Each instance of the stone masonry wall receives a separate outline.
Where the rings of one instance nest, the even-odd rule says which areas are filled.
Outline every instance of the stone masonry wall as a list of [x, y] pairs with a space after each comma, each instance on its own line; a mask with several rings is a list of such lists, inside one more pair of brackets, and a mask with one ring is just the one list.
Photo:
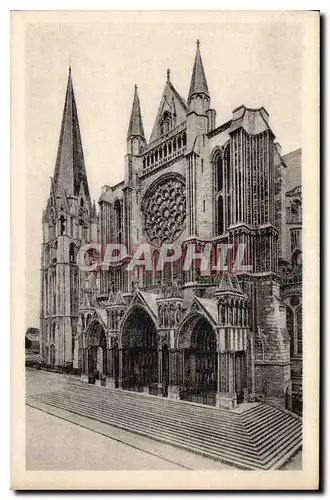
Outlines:
[[263, 341], [263, 359], [256, 359], [255, 374], [256, 398], [281, 407], [285, 406], [285, 392], [290, 383], [290, 358], [289, 345], [283, 324], [283, 317], [281, 304], [279, 300], [279, 284], [270, 278], [269, 280], [262, 280], [257, 283], [257, 312], [259, 336], [261, 336]]

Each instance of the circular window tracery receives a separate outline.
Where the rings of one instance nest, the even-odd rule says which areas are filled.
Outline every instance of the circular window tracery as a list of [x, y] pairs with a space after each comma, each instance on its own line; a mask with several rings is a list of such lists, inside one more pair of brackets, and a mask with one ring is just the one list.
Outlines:
[[146, 236], [150, 243], [158, 246], [163, 243], [173, 243], [182, 233], [186, 226], [186, 191], [184, 181], [177, 177], [163, 179], [159, 184], [146, 195], [146, 201], [144, 207], [144, 223]]

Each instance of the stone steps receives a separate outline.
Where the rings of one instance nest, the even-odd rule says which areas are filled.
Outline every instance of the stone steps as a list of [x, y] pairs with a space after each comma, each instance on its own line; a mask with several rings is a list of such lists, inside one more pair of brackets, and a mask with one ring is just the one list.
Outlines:
[[268, 468], [278, 468], [282, 465], [302, 447], [302, 426], [301, 419], [291, 414], [265, 404], [261, 404], [257, 407], [242, 413], [242, 419], [252, 441], [256, 444], [256, 449], [260, 452], [260, 457], [268, 466]]
[[[164, 400], [157, 397], [152, 397], [146, 396], [144, 402], [142, 409], [143, 416], [147, 414], [154, 415], [155, 410], [161, 409], [161, 417], [173, 418], [189, 425], [192, 418], [195, 423], [194, 425], [202, 431], [205, 431], [205, 424], [207, 424], [208, 431], [212, 430], [216, 435], [219, 431], [218, 425], [219, 423], [219, 417], [215, 411], [209, 416], [206, 408], [193, 407], [188, 402], [187, 407], [180, 404], [176, 405], [175, 402], [168, 401], [171, 404], [167, 405], [168, 400]], [[243, 429], [239, 418], [234, 418], [227, 414], [229, 412], [224, 412], [226, 418], [222, 418], [222, 428], [226, 428], [228, 433], [239, 434], [243, 439], [247, 440], [246, 432]], [[135, 398], [130, 397], [125, 391], [113, 391], [112, 400], [112, 405], [117, 402], [121, 403], [125, 401], [127, 410], [131, 408], [136, 409], [136, 405]], [[90, 402], [106, 394], [102, 389], [102, 395], [96, 395], [92, 392], [89, 393]], [[167, 406], [167, 408], [160, 408], [160, 406]], [[161, 405], [163, 400], [165, 405]], [[69, 390], [75, 392], [72, 388]]]
[[188, 449], [190, 445], [194, 445], [198, 449], [202, 451], [204, 456], [208, 456], [208, 452], [212, 453], [212, 458], [222, 461], [222, 455], [219, 456], [219, 450], [226, 449], [226, 463], [231, 463], [232, 459], [238, 462], [242, 454], [243, 460], [247, 453], [250, 455], [250, 460], [257, 468], [258, 464], [258, 455], [253, 456], [249, 447], [244, 448], [242, 443], [239, 450], [236, 449], [237, 443], [231, 443], [224, 437], [215, 439], [213, 436], [196, 434], [178, 421], [176, 425], [166, 422], [159, 417], [151, 420], [149, 416], [144, 419], [142, 419], [140, 414], [135, 413], [133, 420], [131, 416], [123, 415], [123, 412], [115, 409], [109, 410], [92, 410], [90, 404], [79, 401], [79, 407], [74, 398], [68, 398], [64, 395], [60, 396], [56, 395], [52, 397], [46, 395], [39, 400], [44, 403], [77, 413], [124, 429], [133, 432], [172, 444], [177, 445], [181, 442], [183, 448]]
[[60, 390], [32, 396], [28, 399], [33, 406], [33, 400], [77, 414], [88, 417], [121, 429], [179, 447], [236, 467], [249, 470], [277, 468], [290, 458], [301, 446], [302, 438], [301, 420], [276, 408], [263, 404], [257, 405], [241, 413], [179, 401], [172, 401], [165, 398], [115, 389], [107, 389], [79, 383], [70, 383]]

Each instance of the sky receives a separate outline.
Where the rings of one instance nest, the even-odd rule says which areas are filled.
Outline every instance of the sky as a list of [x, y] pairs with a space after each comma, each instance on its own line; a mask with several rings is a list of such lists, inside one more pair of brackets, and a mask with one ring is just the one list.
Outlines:
[[196, 38], [200, 40], [202, 57], [211, 99], [211, 107], [217, 110], [217, 127], [230, 119], [233, 109], [242, 104], [248, 107], [265, 107], [270, 116], [270, 123], [284, 154], [301, 147], [301, 67], [302, 33], [299, 23], [240, 22], [220, 23], [170, 23], [92, 22], [32, 23], [27, 26], [25, 36], [25, 97], [26, 179], [26, 255], [27, 309], [26, 326], [39, 326], [41, 223], [42, 213], [49, 195], [50, 179], [54, 170], [69, 67], [70, 62], [91, 197], [97, 201], [103, 184], [111, 185], [123, 180], [127, 130], [134, 92], [134, 84], [138, 85], [144, 128], [148, 140], [150, 135], [165, 82], [167, 68], [171, 69], [171, 81], [181, 96], [187, 97], [196, 48]]

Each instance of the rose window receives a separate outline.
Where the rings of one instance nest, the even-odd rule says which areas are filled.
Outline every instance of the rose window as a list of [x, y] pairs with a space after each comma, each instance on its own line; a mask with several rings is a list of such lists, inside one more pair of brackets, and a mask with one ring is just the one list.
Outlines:
[[184, 230], [186, 225], [186, 192], [184, 182], [178, 178], [165, 179], [152, 190], [145, 203], [144, 214], [144, 223], [146, 236], [151, 244], [158, 245], [168, 242], [174, 242]]

